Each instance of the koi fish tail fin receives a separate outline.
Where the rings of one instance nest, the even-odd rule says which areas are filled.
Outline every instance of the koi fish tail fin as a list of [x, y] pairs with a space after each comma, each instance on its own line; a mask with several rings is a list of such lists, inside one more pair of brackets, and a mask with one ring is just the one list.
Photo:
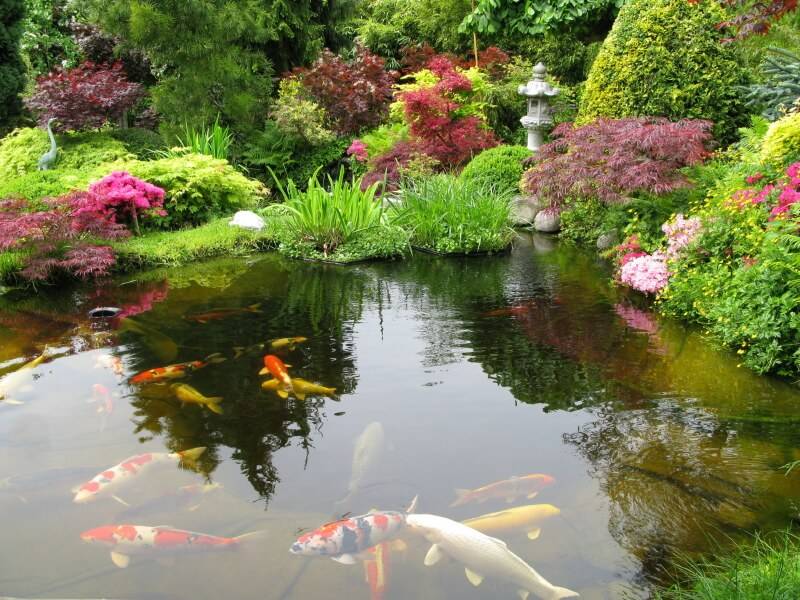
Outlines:
[[411, 514], [416, 512], [418, 505], [419, 496], [415, 495], [408, 506], [405, 510], [406, 514]]
[[562, 587], [554, 586], [550, 595], [547, 596], [547, 600], [560, 600], [566, 598], [575, 598], [580, 597], [578, 593], [572, 590]]
[[471, 496], [472, 492], [470, 489], [464, 489], [456, 488], [455, 491], [457, 497], [455, 501], [451, 503], [450, 507], [460, 506], [467, 503], [471, 500]]
[[238, 347], [233, 347], [234, 353], [233, 359], [237, 359], [241, 357], [245, 352], [245, 348], [240, 346], [236, 346]]
[[198, 447], [190, 449], [178, 453], [180, 457], [181, 462], [191, 467], [195, 467], [198, 460], [202, 454], [206, 451], [206, 447]]
[[204, 362], [211, 364], [216, 364], [221, 363], [226, 361], [226, 359], [220, 352], [210, 354], [206, 357]]
[[267, 532], [262, 530], [250, 532], [237, 536], [233, 538], [235, 547], [238, 549], [249, 549], [256, 545], [261, 540], [266, 539]]
[[263, 312], [260, 307], [261, 307], [261, 303], [256, 303], [246, 307], [249, 312], [257, 313], [261, 313]]
[[208, 408], [210, 410], [215, 413], [220, 415], [224, 414], [223, 409], [218, 404], [224, 399], [221, 397], [209, 397], [205, 404]]

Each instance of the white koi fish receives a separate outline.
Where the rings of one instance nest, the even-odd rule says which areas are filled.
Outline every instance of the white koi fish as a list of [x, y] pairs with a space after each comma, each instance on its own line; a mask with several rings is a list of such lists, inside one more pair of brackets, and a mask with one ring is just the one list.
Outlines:
[[156, 557], [178, 553], [231, 549], [238, 547], [243, 540], [260, 535], [261, 532], [250, 533], [235, 537], [220, 537], [161, 526], [126, 525], [108, 525], [86, 531], [81, 534], [81, 539], [86, 542], [105, 545], [111, 549], [111, 558], [113, 563], [120, 568], [125, 568], [130, 564], [131, 555], [147, 555]]
[[13, 397], [18, 393], [30, 391], [33, 386], [34, 378], [32, 370], [43, 362], [47, 355], [47, 348], [41, 355], [27, 363], [23, 365], [18, 369], [0, 378], [0, 405], [4, 404], [9, 405], [19, 405], [24, 403]]
[[407, 527], [413, 532], [421, 534], [425, 539], [433, 544], [425, 557], [424, 562], [426, 566], [434, 565], [444, 557], [449, 557], [464, 565], [467, 578], [473, 585], [479, 586], [485, 577], [492, 577], [510, 582], [517, 586], [521, 600], [526, 600], [531, 593], [544, 600], [555, 600], [578, 597], [578, 593], [568, 589], [552, 585], [523, 560], [508, 549], [507, 545], [502, 541], [488, 536], [468, 526], [440, 516], [408, 514], [406, 518]]
[[157, 464], [170, 462], [192, 464], [204, 453], [206, 447], [198, 447], [181, 452], [171, 453], [147, 453], [133, 456], [114, 466], [98, 474], [91, 480], [78, 487], [73, 503], [84, 503], [96, 499], [102, 495], [110, 495], [122, 504], [127, 506], [126, 502], [111, 494], [142, 472]]
[[383, 425], [379, 422], [371, 422], [364, 430], [356, 440], [352, 464], [351, 477], [349, 482], [347, 496], [336, 503], [342, 505], [347, 504], [358, 492], [365, 480], [374, 472], [374, 468], [381, 461], [385, 448], [385, 435]]

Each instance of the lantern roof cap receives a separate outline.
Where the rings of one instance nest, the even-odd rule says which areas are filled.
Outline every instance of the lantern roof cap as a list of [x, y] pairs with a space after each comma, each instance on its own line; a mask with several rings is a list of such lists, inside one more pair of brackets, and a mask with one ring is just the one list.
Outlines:
[[552, 97], [556, 96], [559, 92], [558, 88], [554, 88], [545, 81], [547, 71], [545, 66], [541, 61], [533, 68], [532, 79], [525, 84], [519, 86], [518, 91], [519, 95], [524, 95], [530, 98], [535, 98]]

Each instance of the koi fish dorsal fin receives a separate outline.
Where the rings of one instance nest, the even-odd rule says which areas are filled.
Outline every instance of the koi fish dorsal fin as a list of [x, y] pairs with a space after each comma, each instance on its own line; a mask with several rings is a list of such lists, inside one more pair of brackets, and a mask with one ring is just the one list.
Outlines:
[[476, 587], [480, 585], [484, 579], [484, 576], [480, 575], [481, 574], [476, 573], [468, 568], [465, 568], [465, 573], [468, 580], [472, 585]]
[[130, 563], [130, 557], [127, 555], [112, 551], [110, 555], [112, 561], [117, 567], [122, 568], [127, 568]]

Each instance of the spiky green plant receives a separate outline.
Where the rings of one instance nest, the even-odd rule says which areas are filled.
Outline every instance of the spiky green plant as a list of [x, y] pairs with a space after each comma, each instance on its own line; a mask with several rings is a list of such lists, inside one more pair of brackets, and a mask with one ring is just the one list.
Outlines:
[[337, 179], [327, 176], [327, 188], [320, 182], [316, 172], [309, 178], [306, 191], [301, 192], [291, 179], [285, 188], [273, 174], [278, 189], [291, 213], [285, 226], [302, 240], [313, 244], [314, 248], [326, 255], [333, 253], [336, 248], [352, 239], [355, 235], [368, 229], [386, 225], [386, 215], [381, 201], [376, 198], [377, 183], [362, 191], [360, 187], [360, 181], [346, 181], [344, 169], [340, 169]]
[[188, 124], [184, 124], [183, 133], [178, 138], [179, 145], [192, 153], [209, 155], [215, 158], [227, 160], [229, 156], [230, 148], [234, 140], [233, 134], [229, 128], [221, 125], [218, 115], [212, 126], [196, 128]]
[[509, 246], [514, 234], [510, 221], [511, 205], [511, 191], [506, 188], [500, 188], [483, 179], [464, 179], [448, 174], [440, 174], [425, 178], [405, 181], [400, 190], [400, 200], [392, 206], [396, 222], [410, 231], [412, 244], [421, 248], [443, 253], [470, 253], [503, 250]]

